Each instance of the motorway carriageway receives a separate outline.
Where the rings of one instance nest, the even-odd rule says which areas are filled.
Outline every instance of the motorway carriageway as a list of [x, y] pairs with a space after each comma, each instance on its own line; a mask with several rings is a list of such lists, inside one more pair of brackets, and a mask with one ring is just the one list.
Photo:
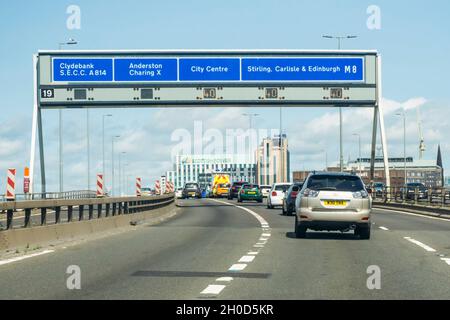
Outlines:
[[[375, 209], [372, 216], [372, 240], [359, 240], [351, 233], [308, 232], [307, 239], [295, 239], [293, 231], [294, 217], [281, 216], [281, 209], [268, 210], [264, 204], [248, 203], [238, 204], [234, 201], [209, 199], [195, 200], [177, 200], [179, 215], [158, 225], [131, 227], [129, 231], [95, 240], [33, 252], [21, 259], [0, 260], [0, 299], [450, 299], [450, 221], [441, 219]], [[78, 265], [81, 269], [81, 290], [68, 290], [66, 286], [66, 271], [69, 265]], [[369, 290], [366, 284], [369, 276], [367, 268], [374, 265], [381, 269], [381, 289]], [[74, 218], [79, 213], [74, 209]]]

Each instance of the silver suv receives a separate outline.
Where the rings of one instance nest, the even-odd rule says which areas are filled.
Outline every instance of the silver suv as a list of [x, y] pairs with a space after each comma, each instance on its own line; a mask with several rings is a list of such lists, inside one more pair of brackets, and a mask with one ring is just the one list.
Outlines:
[[359, 176], [345, 173], [316, 172], [309, 175], [296, 199], [295, 208], [296, 212], [295, 219], [295, 233], [297, 238], [305, 238], [307, 229], [319, 231], [324, 230], [345, 232], [350, 230], [354, 230], [355, 235], [359, 235], [360, 239], [370, 239], [370, 231], [371, 224], [370, 217], [372, 206], [372, 200], [367, 191], [364, 184]]

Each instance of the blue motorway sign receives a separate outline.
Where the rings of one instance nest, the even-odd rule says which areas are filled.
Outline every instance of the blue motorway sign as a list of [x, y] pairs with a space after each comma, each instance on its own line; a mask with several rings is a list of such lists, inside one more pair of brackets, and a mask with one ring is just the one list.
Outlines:
[[112, 59], [98, 59], [90, 58], [92, 59], [72, 58], [53, 58], [53, 81], [76, 82], [108, 81], [113, 81], [113, 66]]
[[53, 58], [53, 82], [152, 82], [163, 82], [167, 81], [178, 82], [200, 82], [204, 81], [229, 82], [363, 82], [365, 78], [365, 61], [363, 57], [238, 57], [228, 58], [224, 57], [184, 58], [180, 57], [156, 58], [57, 58]]
[[179, 75], [179, 80], [182, 81], [240, 81], [240, 58], [180, 58]]
[[114, 62], [114, 77], [115, 81], [143, 81], [141, 82], [149, 81], [177, 81], [177, 68], [178, 66], [176, 58], [170, 59], [140, 58], [125, 58], [121, 59], [117, 58]]
[[242, 81], [296, 81], [315, 82], [364, 81], [364, 58], [334, 58], [242, 58]]

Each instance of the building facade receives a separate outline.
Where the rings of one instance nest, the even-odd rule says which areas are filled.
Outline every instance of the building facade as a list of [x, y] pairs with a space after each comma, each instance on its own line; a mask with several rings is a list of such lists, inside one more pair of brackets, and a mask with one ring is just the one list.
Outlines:
[[290, 182], [290, 154], [288, 148], [288, 141], [286, 135], [282, 135], [274, 138], [266, 138], [265, 137], [256, 151], [256, 165], [257, 171], [256, 173], [257, 183], [261, 185], [272, 185], [273, 183], [286, 182]]
[[173, 182], [176, 188], [183, 187], [186, 182], [198, 182], [202, 187], [206, 187], [211, 181], [212, 173], [218, 172], [229, 173], [232, 181], [255, 181], [256, 165], [248, 162], [248, 158], [244, 156], [230, 155], [177, 155], [175, 161], [173, 170], [167, 172], [168, 180]]
[[[412, 157], [406, 157], [406, 183], [423, 183], [426, 187], [437, 188], [442, 187], [443, 175], [442, 177], [443, 171], [441, 167], [437, 165], [437, 160], [416, 160]], [[405, 184], [405, 165], [404, 158], [389, 158], [389, 169], [391, 181], [391, 186], [395, 187], [399, 187]], [[351, 172], [360, 175], [367, 185], [370, 181], [370, 158], [362, 158], [347, 163], [344, 167], [344, 172]], [[377, 157], [375, 160], [374, 182], [385, 182], [385, 176], [383, 158]], [[337, 172], [339, 171], [339, 164], [335, 163], [330, 167], [328, 167], [328, 171]]]

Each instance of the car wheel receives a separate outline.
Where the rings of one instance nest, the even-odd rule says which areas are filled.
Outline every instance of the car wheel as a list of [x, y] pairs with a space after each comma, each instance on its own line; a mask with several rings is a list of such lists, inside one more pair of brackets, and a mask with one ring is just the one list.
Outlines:
[[242, 199], [238, 198], [237, 201], [239, 203], [243, 202], [242, 201]]
[[273, 209], [273, 207], [270, 203], [268, 199], [267, 204], [267, 208], [269, 209]]
[[282, 215], [286, 215], [287, 213], [287, 211], [285, 209], [284, 203], [282, 206]]
[[370, 238], [371, 230], [370, 226], [368, 227], [357, 227], [356, 232], [360, 237], [360, 239], [365, 240], [371, 239]]
[[295, 234], [296, 238], [305, 238], [306, 236], [306, 231], [307, 231], [306, 227], [300, 226], [298, 224], [298, 220], [296, 215], [295, 222]]

